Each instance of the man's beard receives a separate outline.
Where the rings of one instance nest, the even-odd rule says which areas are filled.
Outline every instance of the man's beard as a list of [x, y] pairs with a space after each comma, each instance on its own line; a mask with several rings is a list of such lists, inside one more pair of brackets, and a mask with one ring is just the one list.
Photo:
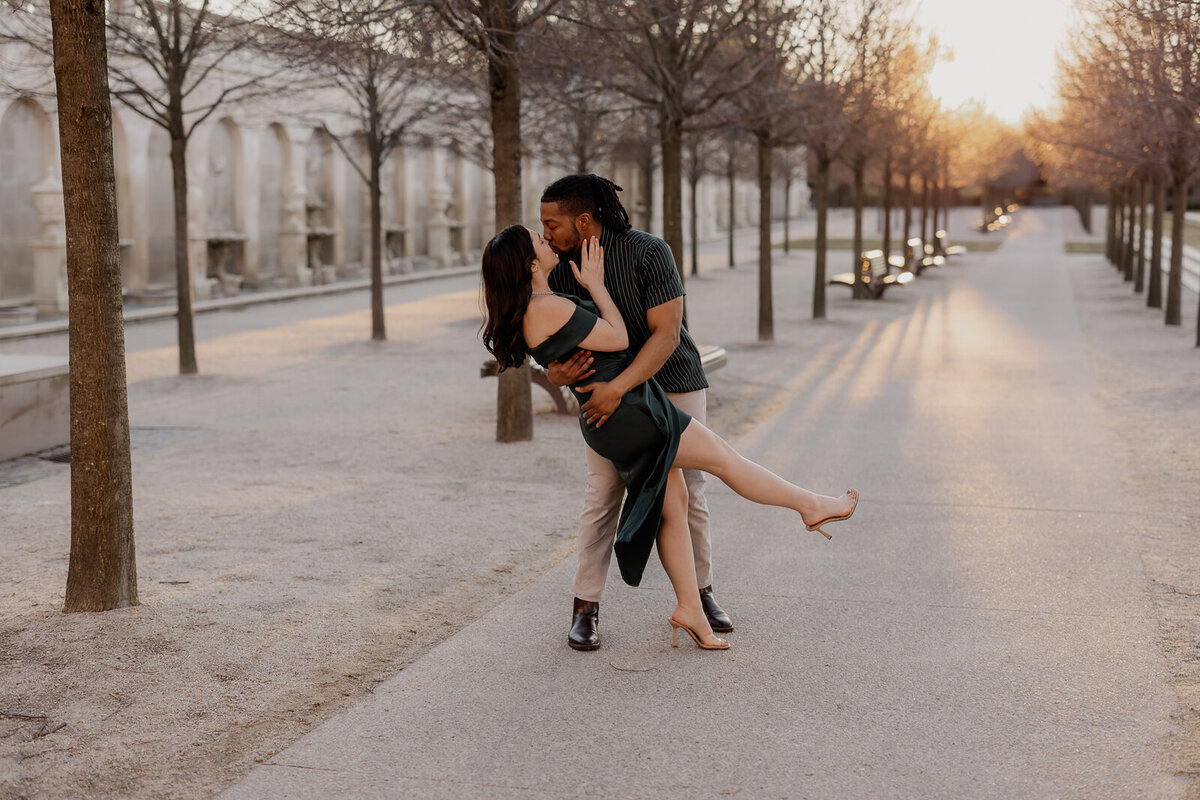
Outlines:
[[573, 243], [570, 247], [557, 251], [560, 256], [569, 256], [574, 254], [578, 254], [581, 250], [582, 244], [582, 238], [574, 221], [571, 221], [573, 239]]

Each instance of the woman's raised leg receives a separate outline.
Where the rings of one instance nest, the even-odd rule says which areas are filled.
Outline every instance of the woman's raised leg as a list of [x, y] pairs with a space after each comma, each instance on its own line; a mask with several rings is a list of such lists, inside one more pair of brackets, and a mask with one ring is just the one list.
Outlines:
[[758, 464], [742, 456], [730, 445], [701, 423], [693, 419], [684, 430], [673, 466], [679, 468], [701, 469], [718, 478], [743, 497], [757, 503], [789, 508], [798, 512], [806, 525], [816, 525], [834, 518], [844, 518], [852, 512], [857, 502], [857, 492], [851, 489], [839, 497], [820, 495], [791, 483]]
[[672, 584], [678, 603], [671, 616], [672, 620], [694, 633], [701, 648], [724, 649], [729, 644], [714, 635], [700, 602], [688, 518], [688, 494], [681, 469], [672, 469], [669, 474], [657, 542], [659, 558]]

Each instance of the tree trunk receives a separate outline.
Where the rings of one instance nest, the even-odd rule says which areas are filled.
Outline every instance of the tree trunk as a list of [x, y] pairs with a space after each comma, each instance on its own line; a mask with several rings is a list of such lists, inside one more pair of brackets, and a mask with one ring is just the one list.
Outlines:
[[823, 319], [826, 315], [825, 288], [826, 256], [827, 237], [826, 232], [828, 205], [828, 189], [830, 166], [830, 158], [822, 154], [817, 156], [816, 207], [817, 215], [814, 260], [813, 319]]
[[735, 200], [736, 178], [736, 163], [732, 144], [727, 165], [727, 172], [729, 196], [728, 255], [728, 265], [730, 269], [735, 268], [735, 220], [736, 204]]
[[983, 232], [987, 232], [986, 226], [989, 221], [989, 217], [993, 214], [988, 202], [988, 186], [985, 180], [981, 185], [980, 207], [982, 216], [981, 223], [984, 227]]
[[1116, 202], [1116, 187], [1110, 186], [1108, 192], [1106, 214], [1106, 225], [1105, 254], [1111, 265], [1115, 260], [1116, 216], [1117, 215]]
[[689, 181], [690, 189], [690, 230], [692, 257], [692, 267], [691, 274], [694, 276], [699, 275], [698, 258], [698, 216], [697, 211], [698, 207], [697, 194], [699, 178], [694, 178]]
[[926, 230], [928, 225], [929, 209], [929, 182], [928, 178], [922, 177], [921, 202], [920, 225], [920, 236], [922, 243], [922, 249], [929, 240]]
[[647, 232], [651, 232], [653, 221], [653, 198], [654, 168], [653, 149], [648, 147], [646, 158], [640, 163], [642, 174], [642, 203], [644, 208], [641, 229]]
[[1134, 242], [1136, 227], [1135, 194], [1132, 183], [1127, 187], [1125, 200], [1126, 208], [1126, 215], [1128, 221], [1123, 256], [1123, 280], [1131, 283], [1133, 279], [1134, 255]]
[[668, 114], [661, 120], [660, 129], [661, 156], [662, 160], [663, 238], [671, 250], [682, 282], [685, 278], [682, 224], [682, 120]]
[[1146, 202], [1146, 181], [1144, 177], [1138, 180], [1137, 193], [1137, 210], [1138, 214], [1134, 271], [1134, 293], [1141, 293], [1144, 288], [1144, 279], [1146, 259], [1145, 249], [1147, 213]]
[[1184, 235], [1188, 182], [1186, 173], [1179, 172], [1175, 175], [1173, 191], [1172, 252], [1167, 283], [1167, 292], [1165, 312], [1165, 325], [1181, 325], [1182, 269], [1184, 246]]
[[1123, 268], [1123, 258], [1125, 243], [1125, 227], [1126, 219], [1124, 195], [1125, 187], [1118, 187], [1115, 194], [1117, 214], [1115, 233], [1113, 266], [1120, 272]]
[[866, 290], [862, 280], [861, 262], [863, 247], [863, 197], [865, 164], [857, 162], [853, 166], [853, 187], [854, 191], [853, 210], [853, 229], [852, 262], [851, 269], [854, 276], [854, 284], [852, 293], [855, 298], [865, 298]]
[[912, 174], [909, 170], [905, 175], [904, 191], [905, 203], [903, 218], [903, 244], [906, 245], [911, 235], [912, 209]]
[[758, 177], [760, 197], [759, 244], [759, 292], [758, 339], [761, 343], [774, 341], [773, 324], [771, 226], [772, 148], [762, 137], [758, 142]]
[[188, 198], [186, 159], [187, 140], [183, 136], [181, 122], [178, 132], [171, 132], [171, 155], [174, 201], [174, 239], [177, 303], [177, 320], [180, 374], [198, 374], [198, 369], [195, 348], [193, 300], [193, 282], [191, 278], [189, 261]]
[[1162, 292], [1162, 243], [1164, 228], [1164, 221], [1166, 210], [1166, 183], [1161, 174], [1156, 174], [1153, 180], [1154, 204], [1151, 252], [1147, 285], [1147, 306], [1151, 308], [1162, 308], [1163, 303]]
[[[498, 59], [489, 62], [489, 81], [493, 143], [493, 168], [495, 187], [495, 224], [498, 231], [523, 219], [521, 197], [521, 168], [520, 89], [518, 68]], [[530, 368], [527, 363], [516, 369], [507, 369], [499, 374], [497, 400], [497, 442], [527, 441], [533, 438], [533, 428]], [[498, 35], [501, 52], [516, 53], [516, 38], [514, 34]]]
[[890, 154], [885, 157], [883, 183], [883, 209], [884, 217], [883, 222], [882, 247], [887, 273], [891, 271], [890, 264], [891, 246], [891, 214], [893, 201], [892, 180], [892, 159]]
[[387, 339], [385, 326], [382, 260], [382, 236], [381, 187], [382, 154], [377, 130], [371, 133], [371, 139], [368, 143], [370, 164], [369, 182], [370, 204], [370, 265], [371, 283], [372, 341], [383, 341]]
[[783, 252], [786, 254], [790, 253], [790, 216], [791, 212], [790, 203], [790, 190], [793, 180], [790, 173], [785, 179], [783, 198], [784, 205], [783, 208]]
[[71, 492], [71, 541], [64, 612], [101, 611], [138, 604], [132, 504], [130, 447], [115, 176], [113, 163], [112, 116], [108, 85], [104, 5], [86, 0], [51, 0], [51, 13], [66, 232], [69, 309]]

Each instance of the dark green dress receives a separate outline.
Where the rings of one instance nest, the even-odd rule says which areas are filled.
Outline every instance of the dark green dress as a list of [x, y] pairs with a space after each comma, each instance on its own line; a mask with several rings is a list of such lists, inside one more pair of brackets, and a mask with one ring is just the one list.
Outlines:
[[[630, 585], [638, 585], [657, 537], [668, 475], [675, 457], [681, 434], [692, 418], [672, 404], [660, 386], [652, 379], [625, 394], [620, 405], [604, 425], [598, 429], [586, 422], [581, 412], [579, 422], [585, 441], [596, 453], [612, 461], [627, 490], [613, 547], [622, 577]], [[576, 303], [577, 307], [567, 323], [538, 346], [530, 349], [530, 354], [542, 367], [569, 357], [592, 330], [599, 318], [595, 304], [571, 295], [559, 294]], [[609, 353], [593, 351], [595, 374], [579, 383], [583, 385], [612, 380], [632, 362], [633, 356], [627, 351]], [[590, 396], [571, 387], [581, 407]]]

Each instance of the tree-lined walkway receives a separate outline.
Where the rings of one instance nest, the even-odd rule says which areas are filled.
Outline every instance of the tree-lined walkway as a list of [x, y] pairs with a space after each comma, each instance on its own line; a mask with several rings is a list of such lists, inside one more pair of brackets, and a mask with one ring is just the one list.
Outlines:
[[[199, 352], [212, 374], [176, 376], [170, 323], [130, 327], [130, 400], [141, 606], [106, 615], [60, 614], [69, 512], [65, 466], [51, 464], [38, 480], [0, 489], [0, 558], [11, 581], [0, 599], [0, 721], [0, 794], [210, 797], [240, 781], [229, 796], [636, 796], [897, 797], [1181, 797], [1199, 681], [1188, 683], [1194, 596], [1194, 452], [1200, 452], [1200, 375], [1188, 337], [1127, 304], [1127, 289], [1100, 256], [1064, 256], [1061, 240], [1079, 235], [1067, 211], [1023, 210], [995, 253], [966, 255], [873, 303], [831, 294], [828, 320], [809, 320], [812, 253], [777, 260], [776, 343], [757, 343], [756, 280], [748, 247], [729, 271], [719, 241], [687, 289], [696, 337], [728, 348], [729, 365], [713, 375], [710, 422], [754, 458], [827, 492], [857, 486], [864, 500], [828, 543], [780, 510], [754, 508], [719, 486], [712, 490], [718, 593], [738, 624], [730, 653], [669, 647], [670, 590], [655, 567], [641, 590], [611, 582], [602, 610], [603, 649], [590, 655], [565, 648], [574, 525], [584, 476], [576, 421], [539, 412], [532, 443], [494, 443], [494, 384], [479, 379], [477, 282], [469, 277], [388, 290], [389, 343], [362, 341], [367, 312], [353, 297], [308, 300], [199, 317]], [[971, 209], [951, 215], [952, 232], [969, 228]], [[9, 343], [53, 347], [54, 337]]]
[[[738, 347], [717, 381], [717, 397], [750, 376], [770, 386], [734, 440], [750, 456], [825, 491], [856, 485], [864, 500], [828, 544], [780, 510], [752, 507], [722, 489], [712, 492], [719, 590], [737, 625], [728, 654], [669, 647], [669, 586], [653, 569], [647, 587], [634, 591], [612, 582], [602, 608], [603, 648], [583, 655], [564, 647], [570, 558], [376, 690], [371, 697], [257, 768], [224, 798], [318, 795], [458, 797], [745, 796], [767, 797], [1178, 797], [1186, 791], [1170, 751], [1176, 700], [1162, 654], [1141, 554], [1144, 529], [1123, 491], [1121, 466], [1099, 402], [1078, 317], [1058, 210], [1023, 212], [995, 254], [969, 256], [924, 278], [894, 302], [835, 306], [829, 323], [793, 326], [775, 347]], [[801, 347], [807, 357], [785, 363], [779, 349]]]

